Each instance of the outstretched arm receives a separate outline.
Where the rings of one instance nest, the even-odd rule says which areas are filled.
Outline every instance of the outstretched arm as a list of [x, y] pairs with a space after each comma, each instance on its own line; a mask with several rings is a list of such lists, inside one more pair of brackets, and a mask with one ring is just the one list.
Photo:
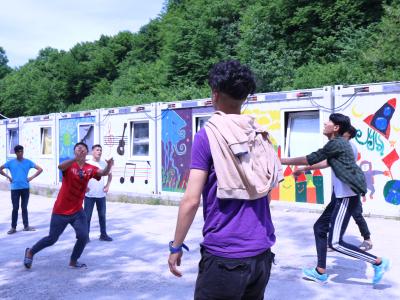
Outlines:
[[305, 156], [301, 157], [285, 158], [281, 158], [281, 164], [286, 165], [308, 165], [308, 162]]
[[318, 163], [310, 166], [310, 165], [305, 166], [301, 167], [300, 167], [293, 172], [293, 175], [296, 176], [297, 176], [304, 172], [309, 170], [313, 170], [322, 169], [330, 167], [327, 161], [328, 160], [324, 160], [324, 161]]
[[[172, 246], [176, 248], [180, 247], [183, 243], [185, 238], [197, 212], [200, 202], [201, 194], [209, 172], [205, 171], [196, 169], [191, 169], [186, 190], [181, 201], [179, 209], [177, 222], [174, 239]], [[181, 262], [182, 252], [178, 252], [169, 255], [168, 263], [171, 273], [178, 277], [182, 277], [182, 273], [177, 269]]]
[[63, 172], [69, 168], [76, 160], [75, 158], [73, 159], [66, 160], [60, 163], [58, 167], [58, 169], [62, 171]]

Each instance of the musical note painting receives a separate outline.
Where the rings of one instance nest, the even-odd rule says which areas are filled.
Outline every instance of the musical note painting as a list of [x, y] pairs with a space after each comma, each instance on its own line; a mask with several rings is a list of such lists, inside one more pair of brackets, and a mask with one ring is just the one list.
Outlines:
[[112, 147], [117, 146], [116, 151], [118, 155], [123, 156], [125, 153], [125, 147], [128, 141], [128, 137], [126, 135], [127, 122], [123, 123], [122, 134], [123, 135], [114, 135], [111, 130], [111, 121], [109, 124], [109, 129], [106, 135], [103, 136], [103, 145], [106, 146]]
[[119, 179], [120, 184], [124, 184], [128, 178], [130, 183], [143, 183], [147, 185], [149, 182], [149, 177], [151, 170], [151, 165], [150, 161], [126, 161], [124, 167], [114, 166], [113, 173], [120, 175], [120, 181]]

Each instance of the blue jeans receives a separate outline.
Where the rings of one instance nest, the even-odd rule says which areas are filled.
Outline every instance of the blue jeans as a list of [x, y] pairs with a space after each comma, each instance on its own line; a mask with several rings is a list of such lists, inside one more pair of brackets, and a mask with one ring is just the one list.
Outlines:
[[86, 214], [88, 223], [88, 232], [90, 232], [90, 224], [94, 206], [95, 203], [97, 208], [101, 236], [102, 235], [103, 236], [107, 235], [106, 230], [106, 199], [105, 197], [99, 198], [89, 197], [85, 197], [84, 202], [84, 210]]
[[14, 190], [11, 190], [11, 197], [13, 209], [12, 210], [12, 218], [11, 227], [16, 229], [17, 225], [18, 216], [19, 204], [19, 200], [21, 197], [21, 206], [23, 223], [24, 227], [28, 227], [29, 225], [28, 216], [28, 212], [27, 208], [30, 194], [29, 189], [18, 189]]
[[83, 209], [82, 209], [76, 213], [72, 215], [68, 215], [52, 214], [50, 225], [49, 235], [43, 238], [36, 243], [31, 249], [33, 255], [45, 248], [55, 244], [59, 237], [63, 232], [69, 223], [74, 229], [76, 234], [77, 239], [71, 256], [71, 261], [76, 262], [80, 257], [83, 251], [88, 240], [87, 221], [86, 215]]

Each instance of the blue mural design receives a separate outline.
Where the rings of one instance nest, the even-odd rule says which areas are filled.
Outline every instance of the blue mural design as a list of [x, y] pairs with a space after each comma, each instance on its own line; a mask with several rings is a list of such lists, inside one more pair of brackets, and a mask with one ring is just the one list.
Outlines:
[[162, 120], [162, 189], [166, 191], [173, 191], [180, 192], [185, 189], [188, 175], [188, 167], [190, 163], [191, 139], [192, 130], [191, 111], [190, 109], [182, 109], [180, 110], [168, 110]]
[[78, 124], [83, 123], [95, 123], [95, 119], [94, 115], [89, 117], [85, 117], [62, 119], [59, 120], [59, 162], [69, 159], [74, 157], [74, 149], [73, 151], [74, 146], [78, 141]]
[[387, 202], [394, 205], [400, 205], [400, 180], [391, 180], [386, 183], [384, 189], [384, 195], [386, 202]]
[[363, 135], [362, 131], [358, 129], [357, 132], [355, 139], [360, 145], [366, 145], [367, 149], [371, 151], [376, 151], [382, 156], [384, 152], [384, 144], [381, 138], [381, 135], [375, 131], [369, 128], [368, 129], [366, 138], [363, 142], [361, 139]]
[[364, 119], [364, 122], [370, 126], [371, 128], [375, 130], [381, 134], [387, 139], [389, 138], [390, 134], [390, 122], [392, 118], [396, 108], [396, 98], [391, 98], [393, 99], [388, 100], [380, 109], [375, 112], [375, 114], [371, 115]]

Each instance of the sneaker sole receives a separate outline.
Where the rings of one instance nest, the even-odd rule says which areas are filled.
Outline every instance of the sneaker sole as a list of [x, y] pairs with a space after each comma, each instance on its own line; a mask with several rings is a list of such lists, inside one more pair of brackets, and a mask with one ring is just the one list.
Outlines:
[[304, 278], [310, 281], [313, 281], [322, 285], [326, 284], [327, 282], [327, 280], [323, 281], [317, 279], [317, 278], [311, 276], [305, 275], [303, 272], [303, 278]]
[[373, 247], [368, 248], [360, 247], [359, 249], [366, 252], [367, 251], [371, 250], [372, 248]]
[[72, 266], [68, 266], [69, 270], [70, 269], [85, 270], [88, 269], [88, 266], [87, 265], [83, 266], [78, 266], [80, 267]]

